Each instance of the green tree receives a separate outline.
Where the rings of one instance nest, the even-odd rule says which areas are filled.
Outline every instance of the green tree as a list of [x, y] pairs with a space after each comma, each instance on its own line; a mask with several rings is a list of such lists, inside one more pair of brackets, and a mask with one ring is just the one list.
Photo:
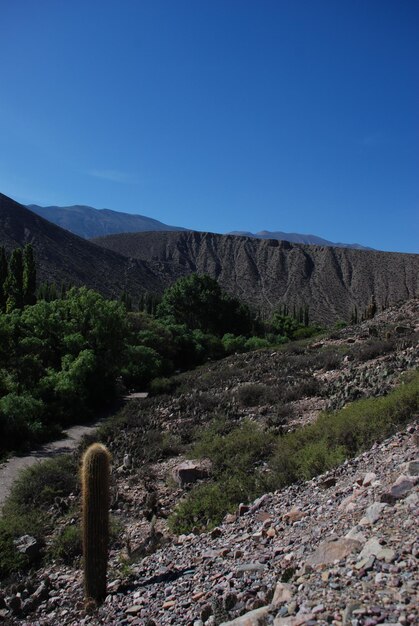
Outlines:
[[33, 248], [31, 244], [27, 244], [24, 249], [23, 254], [23, 301], [25, 305], [33, 305], [36, 301], [36, 269]]
[[4, 311], [6, 306], [6, 298], [4, 288], [8, 273], [8, 266], [6, 254], [4, 246], [0, 246], [0, 312]]
[[206, 275], [200, 276], [195, 274], [179, 279], [179, 280], [165, 291], [161, 302], [157, 309], [158, 317], [170, 320], [176, 324], [184, 324], [191, 329], [199, 329], [206, 333], [211, 333], [221, 336], [228, 332], [232, 332], [246, 334], [250, 332], [252, 327], [252, 317], [247, 306], [222, 291], [217, 281]]
[[16, 248], [12, 253], [9, 262], [8, 274], [4, 284], [4, 288], [6, 297], [6, 311], [9, 312], [15, 309], [19, 309], [23, 307], [23, 257], [21, 248]]

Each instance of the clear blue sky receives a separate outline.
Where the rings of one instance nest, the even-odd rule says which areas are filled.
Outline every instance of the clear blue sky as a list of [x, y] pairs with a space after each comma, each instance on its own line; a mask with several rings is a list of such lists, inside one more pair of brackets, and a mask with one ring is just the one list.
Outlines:
[[173, 224], [212, 232], [278, 230], [311, 233], [336, 241], [356, 242], [381, 249], [419, 252], [419, 2], [415, 0], [112, 0], [0, 0], [0, 190], [24, 203], [69, 205], [79, 204], [143, 214]]

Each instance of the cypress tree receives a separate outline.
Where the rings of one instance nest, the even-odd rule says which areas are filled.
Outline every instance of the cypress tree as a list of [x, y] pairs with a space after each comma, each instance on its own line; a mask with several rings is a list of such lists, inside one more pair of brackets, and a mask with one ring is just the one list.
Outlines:
[[31, 244], [27, 244], [24, 249], [23, 254], [23, 296], [24, 304], [28, 305], [32, 305], [36, 303], [36, 270], [33, 249]]
[[6, 304], [6, 297], [5, 293], [4, 288], [8, 273], [8, 266], [7, 259], [4, 246], [0, 246], [0, 312], [4, 312]]
[[15, 309], [23, 308], [23, 260], [22, 249], [18, 248], [12, 251], [10, 258], [8, 272], [4, 287], [6, 298], [6, 312], [9, 312]]

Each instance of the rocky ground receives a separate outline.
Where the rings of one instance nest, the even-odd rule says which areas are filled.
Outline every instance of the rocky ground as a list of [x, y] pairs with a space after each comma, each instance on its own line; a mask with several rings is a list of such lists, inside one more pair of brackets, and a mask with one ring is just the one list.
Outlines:
[[[409, 428], [324, 476], [263, 496], [253, 503], [243, 505], [210, 533], [173, 537], [168, 533], [166, 519], [175, 502], [184, 494], [183, 486], [176, 483], [171, 472], [185, 458], [174, 456], [145, 469], [135, 455], [135, 437], [132, 431], [123, 432], [110, 443], [116, 462], [112, 512], [120, 522], [124, 540], [110, 554], [108, 596], [102, 607], [90, 613], [85, 611], [80, 568], [53, 563], [19, 583], [0, 588], [0, 623], [30, 625], [133, 624], [139, 626], [216, 626], [237, 619], [234, 624], [245, 626], [291, 626], [325, 624], [358, 626], [395, 623], [407, 626], [418, 622], [417, 571], [418, 542], [417, 537], [419, 454], [419, 431], [413, 415]], [[180, 377], [182, 386], [173, 397], [156, 398], [131, 410], [148, 405], [160, 427], [177, 434], [208, 419], [218, 407], [228, 408], [234, 419], [247, 418], [266, 421], [282, 404], [273, 402], [264, 404], [265, 391], [288, 380], [285, 402], [293, 417], [281, 427], [294, 428], [315, 418], [319, 411], [329, 405], [338, 406], [361, 395], [378, 395], [396, 384], [400, 373], [419, 364], [419, 356], [415, 338], [419, 329], [419, 301], [413, 301], [397, 309], [389, 310], [354, 329], [343, 329], [295, 354], [284, 364], [282, 352], [257, 352], [236, 356], [219, 363]], [[240, 402], [239, 388], [250, 384], [264, 386], [262, 397], [253, 407]], [[319, 381], [312, 388], [316, 393], [295, 398], [292, 392], [306, 377]], [[393, 342], [387, 353], [382, 344], [377, 355], [371, 338]], [[157, 510], [157, 523], [152, 525], [147, 510]], [[78, 523], [69, 519], [57, 523]]]
[[[124, 579], [112, 576], [118, 570], [120, 554], [111, 554], [109, 593], [102, 607], [90, 616], [84, 610], [81, 575], [79, 571], [61, 566], [52, 566], [38, 573], [32, 587], [18, 586], [0, 599], [2, 619], [10, 624], [43, 625], [112, 624], [210, 626], [228, 622], [245, 613], [232, 623], [242, 626], [270, 625], [291, 626], [322, 624], [365, 626], [387, 623], [406, 625], [418, 623], [418, 579], [417, 562], [419, 543], [417, 535], [419, 506], [418, 486], [419, 466], [418, 453], [419, 429], [413, 424], [407, 429], [333, 471], [309, 482], [264, 496], [225, 519], [224, 523], [208, 534], [182, 536], [131, 566]], [[26, 618], [18, 616], [21, 605], [26, 613], [32, 605], [34, 610]]]

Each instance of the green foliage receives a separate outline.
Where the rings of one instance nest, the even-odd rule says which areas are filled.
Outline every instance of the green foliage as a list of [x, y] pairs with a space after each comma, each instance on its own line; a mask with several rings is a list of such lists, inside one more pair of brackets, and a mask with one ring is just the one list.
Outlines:
[[234, 298], [229, 296], [222, 291], [217, 281], [205, 275], [192, 274], [179, 280], [165, 291], [161, 302], [157, 309], [157, 314], [159, 318], [171, 320], [176, 324], [185, 324], [187, 328], [201, 330], [205, 333], [221, 336], [228, 332], [234, 332], [247, 334], [252, 329], [252, 322], [250, 312], [247, 307]]
[[16, 248], [12, 253], [10, 257], [7, 277], [4, 283], [4, 290], [6, 297], [6, 312], [10, 312], [15, 309], [19, 309], [23, 307], [24, 300], [23, 299], [23, 257], [21, 248]]
[[4, 246], [0, 246], [0, 313], [4, 311], [6, 306], [6, 295], [4, 289], [5, 282], [8, 274], [8, 265], [7, 258]]
[[65, 526], [63, 530], [57, 535], [54, 538], [51, 546], [48, 552], [50, 557], [50, 558], [62, 561], [66, 564], [72, 565], [78, 556], [79, 557], [82, 553], [82, 539], [80, 526], [78, 525], [73, 525]]
[[240, 502], [252, 500], [263, 488], [263, 482], [257, 468], [263, 460], [269, 456], [273, 445], [273, 435], [263, 431], [256, 423], [248, 421], [237, 427], [233, 427], [224, 420], [216, 420], [202, 434], [191, 452], [193, 458], [211, 458], [215, 483], [200, 485], [194, 488], [175, 510], [169, 521], [171, 528], [176, 532], [188, 532], [195, 527], [208, 529], [220, 522], [226, 512], [235, 508]]
[[419, 372], [415, 372], [410, 381], [403, 384], [387, 396], [376, 398], [361, 399], [336, 412], [322, 413], [316, 422], [283, 436], [279, 441], [271, 462], [273, 473], [273, 486], [277, 488], [299, 479], [307, 479], [324, 472], [337, 465], [347, 458], [354, 456], [368, 449], [376, 442], [384, 439], [392, 434], [412, 417], [419, 408]]
[[25, 305], [33, 305], [36, 301], [36, 268], [33, 249], [31, 244], [27, 244], [24, 248], [23, 253], [23, 301]]
[[65, 455], [39, 463], [23, 470], [13, 485], [12, 491], [3, 508], [3, 514], [6, 516], [11, 514], [22, 515], [35, 511], [47, 511], [57, 497], [66, 497], [71, 493], [76, 493], [78, 486], [77, 466], [74, 459], [69, 455]]
[[30, 534], [43, 543], [47, 532], [51, 530], [51, 522], [48, 518], [47, 512], [57, 497], [66, 497], [77, 489], [77, 469], [75, 461], [68, 455], [40, 463], [22, 471], [14, 484], [10, 495], [4, 505], [0, 519], [0, 579], [4, 579], [14, 574], [27, 570], [30, 565], [27, 557], [17, 552], [13, 540], [25, 534]]

